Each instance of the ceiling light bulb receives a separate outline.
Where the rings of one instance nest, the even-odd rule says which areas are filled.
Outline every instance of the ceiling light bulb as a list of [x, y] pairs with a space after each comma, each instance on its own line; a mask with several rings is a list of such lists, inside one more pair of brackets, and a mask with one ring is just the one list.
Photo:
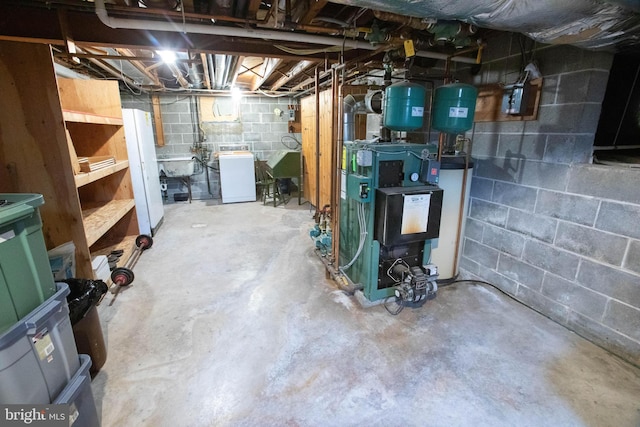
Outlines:
[[160, 55], [160, 56], [163, 62], [168, 63], [174, 63], [176, 60], [176, 53], [170, 50], [160, 50], [156, 52]]

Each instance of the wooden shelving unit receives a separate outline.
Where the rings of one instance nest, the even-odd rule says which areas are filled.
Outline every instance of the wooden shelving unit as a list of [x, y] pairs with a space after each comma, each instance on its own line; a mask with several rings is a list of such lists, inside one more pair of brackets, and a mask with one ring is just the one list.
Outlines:
[[[72, 240], [76, 248], [76, 277], [92, 278], [91, 257], [118, 249], [125, 250], [124, 263], [131, 252], [131, 245], [139, 231], [131, 182], [118, 85], [117, 81], [81, 80], [56, 78], [50, 49], [47, 45], [0, 41], [0, 119], [4, 127], [0, 137], [0, 192], [19, 192], [38, 193], [44, 195], [45, 203], [40, 209], [43, 225], [43, 232], [48, 249]], [[83, 174], [78, 167], [78, 157], [113, 157], [116, 164]]]
[[129, 166], [128, 160], [121, 160], [116, 162], [116, 164], [96, 171], [85, 173], [79, 173], [75, 175], [75, 182], [77, 187], [81, 187], [113, 174], [121, 170], [127, 169]]
[[103, 116], [84, 112], [80, 112], [67, 110], [63, 110], [63, 117], [66, 122], [89, 123], [97, 124], [112, 125], [123, 125], [123, 121], [121, 117], [117, 117]]
[[135, 207], [135, 203], [133, 199], [123, 199], [119, 200], [114, 200], [104, 203], [84, 203], [82, 213], [86, 237], [88, 245], [92, 245], [108, 232], [122, 218]]

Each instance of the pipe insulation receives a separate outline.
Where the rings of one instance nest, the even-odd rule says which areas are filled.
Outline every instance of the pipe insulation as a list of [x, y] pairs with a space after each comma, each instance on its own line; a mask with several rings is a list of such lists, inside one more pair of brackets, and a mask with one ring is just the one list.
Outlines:
[[[636, 44], [640, 33], [640, 2], [636, 0], [482, 0], [462, 1], [440, 0], [333, 0], [334, 3], [375, 10], [382, 20], [388, 19], [394, 22], [399, 20], [398, 16], [402, 16], [406, 25], [426, 29], [435, 21], [460, 21], [483, 28], [522, 33], [539, 42], [551, 44], [570, 44], [578, 47], [593, 49], [611, 46], [618, 44]], [[394, 15], [386, 15], [382, 12], [390, 12]]]
[[[279, 41], [305, 43], [332, 46], [342, 46], [349, 48], [367, 50], [378, 50], [380, 46], [361, 41], [351, 39], [283, 31], [221, 26], [212, 24], [198, 24], [186, 22], [158, 21], [139, 19], [117, 18], [109, 16], [105, 6], [104, 0], [95, 0], [95, 13], [103, 24], [114, 29], [125, 29], [203, 34], [221, 36], [270, 40]], [[452, 57], [448, 55], [435, 52], [423, 51], [417, 51], [416, 56], [445, 60], [449, 59], [456, 62], [475, 64], [476, 58], [456, 56]]]

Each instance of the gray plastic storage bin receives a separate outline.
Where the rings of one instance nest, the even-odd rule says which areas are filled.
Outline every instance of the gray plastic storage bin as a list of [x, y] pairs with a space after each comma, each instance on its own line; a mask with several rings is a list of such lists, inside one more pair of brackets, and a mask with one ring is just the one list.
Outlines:
[[54, 404], [69, 404], [69, 419], [71, 427], [100, 427], [100, 423], [91, 387], [91, 379], [89, 371], [91, 364], [91, 358], [86, 355], [80, 355], [80, 367], [68, 384], [58, 397], [54, 400]]
[[50, 404], [65, 387], [71, 378], [78, 370], [80, 366], [70, 320], [66, 297], [70, 293], [66, 283], [57, 283], [57, 292], [2, 335], [0, 335], [0, 404]]
[[41, 194], [4, 194], [0, 195], [0, 334], [6, 331], [13, 325], [39, 306], [56, 292], [54, 280], [49, 261], [42, 230], [42, 224], [38, 208], [45, 203]]

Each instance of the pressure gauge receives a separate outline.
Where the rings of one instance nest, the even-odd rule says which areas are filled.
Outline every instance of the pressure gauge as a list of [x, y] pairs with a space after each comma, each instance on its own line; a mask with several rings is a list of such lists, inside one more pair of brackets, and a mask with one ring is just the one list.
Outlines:
[[417, 182], [419, 178], [419, 174], [414, 172], [410, 176], [410, 181], [415, 182]]

